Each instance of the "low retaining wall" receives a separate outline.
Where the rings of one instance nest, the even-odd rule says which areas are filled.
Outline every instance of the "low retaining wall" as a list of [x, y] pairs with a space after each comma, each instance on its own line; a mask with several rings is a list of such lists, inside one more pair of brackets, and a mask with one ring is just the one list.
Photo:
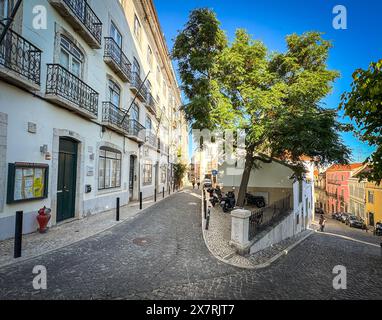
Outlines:
[[258, 252], [278, 243], [282, 241], [292, 237], [296, 234], [295, 221], [295, 215], [296, 214], [292, 213], [286, 217], [275, 226], [266, 230], [265, 230], [257, 235], [254, 240], [254, 244], [251, 246], [250, 251], [251, 254]]

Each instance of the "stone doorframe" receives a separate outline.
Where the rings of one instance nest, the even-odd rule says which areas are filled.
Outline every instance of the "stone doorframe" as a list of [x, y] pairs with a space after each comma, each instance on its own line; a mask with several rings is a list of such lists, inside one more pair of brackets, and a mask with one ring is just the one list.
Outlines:
[[80, 219], [83, 217], [84, 209], [84, 185], [85, 163], [85, 138], [74, 132], [66, 129], [53, 129], [52, 161], [51, 179], [50, 190], [51, 198], [52, 220], [52, 224], [55, 225], [57, 220], [57, 191], [58, 177], [59, 155], [59, 144], [60, 138], [66, 137], [74, 140], [78, 142], [77, 163], [76, 188], [75, 211], [75, 219]]

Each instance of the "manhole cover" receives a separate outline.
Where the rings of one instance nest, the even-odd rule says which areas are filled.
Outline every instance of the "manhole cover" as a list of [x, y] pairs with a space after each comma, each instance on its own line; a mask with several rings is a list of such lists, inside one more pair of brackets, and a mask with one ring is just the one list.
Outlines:
[[150, 242], [151, 241], [147, 238], [137, 238], [133, 240], [133, 242], [135, 245], [142, 246], [148, 245]]

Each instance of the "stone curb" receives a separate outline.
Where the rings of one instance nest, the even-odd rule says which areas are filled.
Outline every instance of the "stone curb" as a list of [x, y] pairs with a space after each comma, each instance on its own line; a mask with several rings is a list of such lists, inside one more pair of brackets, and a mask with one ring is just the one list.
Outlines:
[[[244, 266], [230, 261], [236, 254], [231, 254], [224, 258], [216, 255], [211, 248], [206, 238], [206, 232], [205, 228], [206, 220], [204, 219], [203, 206], [203, 198], [202, 200], [201, 212], [202, 224], [202, 232], [204, 241], [207, 248], [213, 257], [222, 262], [229, 265], [239, 268], [249, 270], [257, 270], [266, 268], [271, 266], [271, 265], [282, 257], [286, 255], [297, 246], [311, 236], [317, 232], [311, 229], [309, 233], [291, 245], [281, 252], [271, 258], [266, 262], [261, 264], [250, 266]], [[253, 264], [252, 262], [249, 263]]]
[[154, 202], [147, 207], [138, 212], [133, 216], [115, 223], [115, 224], [104, 229], [98, 231], [92, 235], [83, 237], [78, 239], [73, 242], [59, 246], [53, 249], [45, 251], [44, 253], [34, 255], [22, 258], [14, 259], [16, 261], [7, 262], [9, 263], [0, 264], [0, 270], [4, 268], [31, 260], [56, 251], [70, 246], [95, 236], [112, 229], [115, 227], [131, 221], [137, 218], [144, 213], [149, 209], [161, 202], [183, 191], [184, 190], [180, 190], [167, 196], [163, 199], [157, 199], [157, 202]]

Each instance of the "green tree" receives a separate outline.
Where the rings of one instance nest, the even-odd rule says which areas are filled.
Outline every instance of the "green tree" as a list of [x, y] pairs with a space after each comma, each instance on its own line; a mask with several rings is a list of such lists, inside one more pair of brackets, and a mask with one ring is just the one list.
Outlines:
[[[262, 42], [253, 40], [245, 30], [238, 29], [235, 39], [231, 45], [219, 46], [219, 50], [205, 49], [200, 52], [198, 45], [205, 46], [207, 41], [199, 42], [199, 32], [194, 38], [193, 33], [189, 33], [188, 28], [192, 27], [198, 30], [203, 30], [203, 23], [220, 27], [216, 17], [210, 10], [202, 9], [211, 19], [198, 19], [196, 24], [194, 12], [185, 30], [178, 35], [175, 44], [178, 53], [173, 56], [181, 62], [179, 70], [182, 80], [187, 85], [190, 92], [197, 92], [198, 88], [191, 80], [190, 73], [201, 73], [200, 69], [194, 69], [188, 53], [190, 49], [194, 54], [193, 59], [206, 59], [205, 54], [198, 58], [194, 56], [206, 51], [215, 53], [208, 57], [211, 68], [209, 77], [202, 77], [212, 89], [209, 93], [213, 92], [211, 102], [206, 109], [201, 105], [198, 113], [186, 107], [185, 111], [195, 128], [202, 128], [207, 124], [211, 124], [205, 128], [225, 128], [242, 129], [246, 131], [246, 159], [238, 199], [238, 207], [243, 205], [251, 171], [260, 162], [280, 162], [290, 166], [300, 177], [303, 172], [303, 156], [310, 156], [318, 163], [347, 162], [350, 152], [343, 144], [337, 132], [342, 127], [336, 120], [336, 112], [326, 110], [320, 107], [320, 102], [330, 91], [338, 73], [327, 69], [326, 62], [331, 43], [323, 40], [320, 33], [312, 32], [299, 36], [295, 34], [287, 37], [287, 52], [270, 55], [266, 47]], [[188, 40], [195, 48], [189, 47], [184, 51], [178, 49], [184, 45], [184, 34], [188, 35]], [[216, 47], [217, 39], [211, 32], [205, 35], [216, 41], [210, 41]], [[194, 96], [186, 93], [192, 105]], [[221, 30], [214, 34], [224, 34]]]
[[345, 93], [342, 97], [340, 108], [344, 110], [346, 115], [356, 122], [357, 126], [353, 128], [359, 138], [377, 149], [366, 161], [370, 165], [370, 170], [363, 175], [363, 177], [375, 182], [379, 185], [382, 180], [382, 59], [377, 62], [372, 63], [367, 70], [358, 69], [354, 72], [351, 92]]
[[180, 186], [185, 175], [187, 171], [187, 165], [182, 163], [176, 163], [173, 168], [174, 170], [174, 182], [175, 186]]

